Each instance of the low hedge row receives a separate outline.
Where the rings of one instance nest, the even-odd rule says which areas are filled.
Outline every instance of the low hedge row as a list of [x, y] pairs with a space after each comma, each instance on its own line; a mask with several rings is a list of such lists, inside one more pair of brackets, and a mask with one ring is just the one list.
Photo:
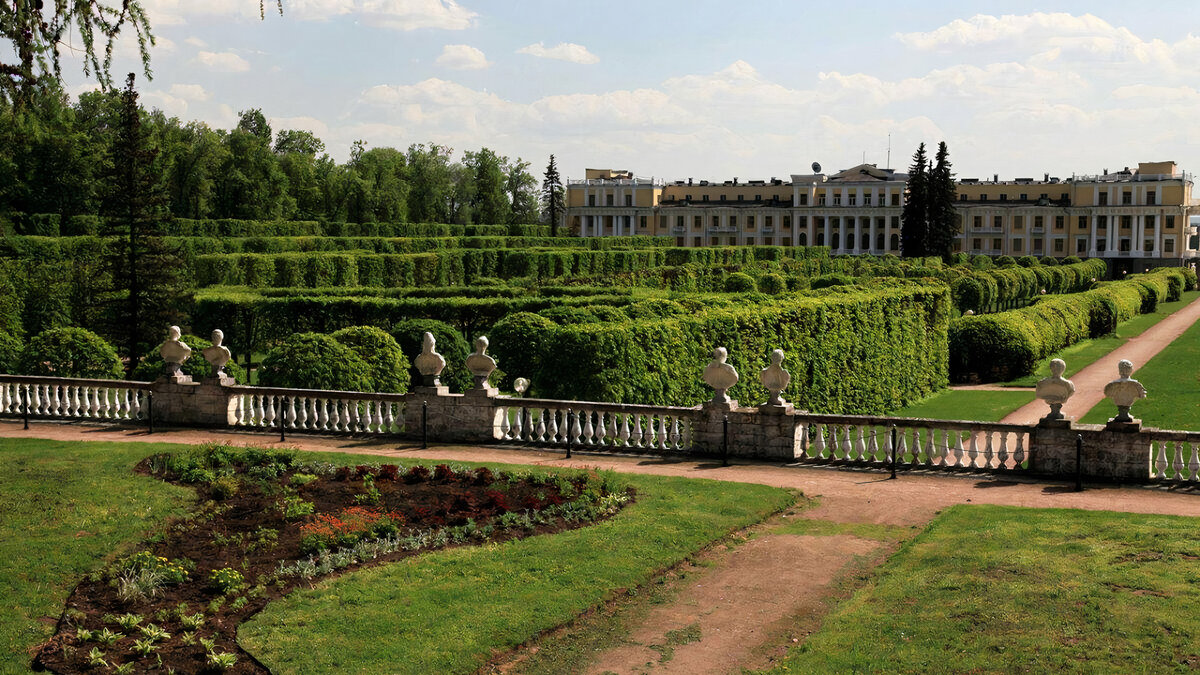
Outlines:
[[725, 264], [778, 260], [778, 256], [822, 260], [824, 252], [786, 247], [715, 247], [711, 249], [661, 248], [591, 250], [557, 249], [450, 249], [418, 254], [376, 254], [352, 251], [341, 253], [215, 254], [197, 256], [193, 267], [196, 285], [200, 287], [220, 285], [262, 287], [376, 286], [393, 287], [468, 284], [481, 277], [547, 279], [568, 276], [603, 276], [635, 272], [668, 264], [672, 259], [705, 258]]
[[878, 288], [831, 289], [820, 297], [789, 297], [755, 305], [740, 305], [664, 318], [559, 325], [544, 317], [526, 313], [513, 314], [496, 324], [489, 335], [499, 366], [511, 377], [530, 377], [534, 395], [564, 399], [679, 405], [695, 404], [713, 396], [700, 377], [716, 346], [726, 347], [742, 378], [729, 394], [744, 404], [761, 403], [767, 396], [757, 377], [774, 348], [786, 350], [785, 366], [794, 376], [784, 396], [800, 407], [827, 413], [881, 413], [899, 408], [942, 388], [947, 384], [946, 337], [950, 298], [946, 286], [896, 281]]
[[1099, 288], [1076, 294], [1044, 297], [1029, 307], [982, 316], [965, 316], [951, 321], [949, 331], [951, 379], [957, 382], [985, 382], [1006, 381], [1032, 373], [1037, 363], [1054, 353], [1081, 340], [1105, 335], [1114, 331], [1119, 324], [1140, 313], [1154, 312], [1159, 302], [1179, 298], [1182, 290], [1196, 287], [1195, 273], [1185, 268], [1159, 268], [1145, 274], [1132, 276], [1124, 280], [1104, 283]]
[[466, 335], [482, 334], [503, 317], [516, 312], [539, 312], [560, 306], [583, 307], [607, 306], [620, 308], [634, 303], [630, 294], [618, 295], [491, 297], [405, 297], [298, 295], [272, 297], [259, 294], [250, 289], [221, 288], [198, 291], [190, 314], [193, 328], [203, 334], [220, 327], [226, 334], [226, 345], [239, 354], [264, 351], [282, 336], [304, 332], [328, 333], [348, 326], [367, 325], [388, 329], [401, 320], [436, 318], [452, 325]]
[[[550, 226], [536, 224], [460, 225], [432, 223], [357, 223], [310, 221], [263, 221], [228, 219], [192, 219], [176, 218], [164, 223], [164, 234], [172, 236], [225, 237], [324, 236], [335, 237], [419, 237], [486, 236], [549, 237]], [[96, 235], [102, 232], [104, 224], [102, 217], [94, 215], [61, 216], [57, 214], [27, 214], [17, 212], [6, 215], [15, 234], [53, 237]]]

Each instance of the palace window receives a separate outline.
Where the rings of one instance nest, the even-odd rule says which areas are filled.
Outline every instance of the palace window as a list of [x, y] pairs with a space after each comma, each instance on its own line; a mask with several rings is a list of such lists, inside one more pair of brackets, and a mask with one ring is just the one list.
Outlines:
[[1145, 239], [1143, 242], [1144, 246], [1143, 247], [1143, 251], [1149, 252], [1153, 252], [1154, 248], [1154, 243], [1153, 239]]
[[1174, 229], [1175, 225], [1175, 215], [1166, 215], [1165, 218], [1165, 229]]
[[1105, 191], [1100, 191], [1097, 196], [1097, 204], [1100, 206], [1104, 206], [1108, 205], [1108, 193]]
[[1166, 238], [1163, 242], [1163, 253], [1174, 253], [1174, 238]]
[[767, 227], [771, 227], [773, 224], [773, 216], [767, 215], [766, 217], [765, 215], [765, 220], [764, 225]]
[[705, 202], [709, 201], [709, 196], [708, 194], [704, 194], [703, 196], [702, 194], [702, 201]]
[[801, 193], [799, 196], [799, 204], [802, 206], [808, 206], [808, 193]]
[[647, 229], [647, 216], [643, 215], [644, 216], [640, 216], [639, 223], [639, 227], [643, 229]]
[[1087, 215], [1079, 215], [1077, 221], [1077, 225], [1079, 229], [1087, 229]]
[[1008, 196], [1006, 193], [1002, 193], [1001, 195], [1000, 193], [1000, 201], [1007, 201]]
[[696, 237], [693, 237], [693, 246], [696, 247], [701, 247], [702, 245], [702, 237], [698, 236], [694, 236]]
[[973, 216], [973, 227], [978, 229], [982, 227], [982, 216]]
[[826, 193], [822, 193], [818, 195], [818, 206], [826, 206]]
[[1054, 251], [1057, 253], [1064, 253], [1064, 240], [1060, 238], [1054, 240]]
[[848, 195], [847, 200], [848, 198], [848, 206], [856, 206], [857, 195], [852, 193]]
[[1019, 194], [1019, 199], [1022, 201], [1028, 201], [1028, 195], [1024, 193]]
[[1128, 191], [1124, 191], [1122, 194], [1122, 205], [1132, 205], [1132, 197], [1133, 197], [1132, 193]]
[[891, 194], [891, 206], [900, 206], [900, 195], [899, 191]]
[[1002, 251], [1002, 239], [998, 238], [992, 238], [992, 249], [996, 251]]
[[1002, 216], [994, 216], [993, 221], [993, 227], [998, 228], [1002, 228], [1003, 219]]
[[833, 206], [841, 206], [841, 194], [836, 192], [833, 196]]
[[1014, 216], [1014, 229], [1019, 230], [1023, 229], [1024, 225], [1024, 216]]
[[738, 195], [737, 196], [737, 201], [742, 202], [740, 201], [744, 201], [744, 195], [740, 194]]
[[625, 201], [625, 207], [629, 207], [633, 206], [633, 196], [631, 195], [625, 195], [624, 199]]
[[1130, 229], [1132, 224], [1132, 216], [1121, 216], [1121, 229]]
[[1155, 225], [1155, 216], [1151, 215], [1144, 216], [1144, 225], [1145, 229], [1154, 229]]
[[676, 217], [676, 226], [679, 227], [684, 227], [684, 216], [680, 215]]
[[1034, 221], [1034, 227], [1039, 228], [1043, 227], [1043, 216], [1035, 216]]
[[967, 201], [968, 199], [968, 195], [964, 194], [959, 194], [959, 201]]
[[863, 206], [870, 206], [872, 203], [872, 195], [868, 193], [869, 194], [864, 194], [863, 201]]
[[1099, 215], [1097, 218], [1097, 229], [1107, 229], [1107, 216], [1103, 215]]
[[712, 216], [711, 221], [712, 227], [719, 227], [719, 216]]
[[596, 195], [588, 195], [588, 207], [592, 207], [596, 206]]
[[613, 206], [614, 204], [614, 195], [610, 194], [606, 195], [606, 205], [609, 206]]
[[786, 230], [786, 228], [790, 228], [792, 223], [791, 220], [791, 216], [785, 215], [783, 218], [783, 226]]
[[1060, 215], [1055, 217], [1055, 229], [1062, 230], [1065, 226], [1065, 217]]
[[972, 241], [972, 246], [973, 250], [978, 251], [982, 249], [982, 240], [979, 238], [974, 238]]
[[1152, 205], [1156, 204], [1156, 190], [1146, 190], [1146, 205]]
[[746, 245], [755, 245], [755, 237], [751, 236], [746, 238]]
[[982, 192], [979, 196], [979, 201], [986, 201], [987, 199], [987, 194]]
[[1086, 238], [1078, 238], [1076, 241], [1076, 254], [1086, 254], [1087, 247], [1087, 243], [1088, 243]]
[[1014, 253], [1021, 253], [1023, 250], [1023, 242], [1022, 238], [1014, 238], [1012, 241], [1012, 249]]
[[698, 216], [694, 216], [693, 223], [693, 228], [699, 229], [702, 225], [702, 217], [697, 215]]
[[1119, 241], [1119, 251], [1126, 252], [1130, 251], [1131, 249], [1130, 239], [1126, 238], [1121, 238]]
[[1107, 240], [1102, 238], [1097, 240], [1096, 244], [1097, 252], [1102, 253], [1106, 251], [1107, 247]]

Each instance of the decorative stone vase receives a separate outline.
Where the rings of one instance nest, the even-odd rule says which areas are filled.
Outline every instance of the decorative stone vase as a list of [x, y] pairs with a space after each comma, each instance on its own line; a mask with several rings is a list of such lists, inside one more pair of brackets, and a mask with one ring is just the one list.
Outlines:
[[781, 407], [787, 404], [781, 397], [782, 391], [787, 387], [791, 379], [790, 373], [781, 366], [785, 356], [784, 350], [776, 349], [770, 353], [770, 365], [760, 371], [760, 382], [770, 393], [766, 406]]
[[223, 345], [224, 332], [216, 328], [211, 335], [212, 345], [201, 352], [204, 357], [211, 367], [211, 373], [208, 379], [224, 385], [230, 385], [235, 384], [235, 380], [225, 372], [224, 368], [231, 359], [231, 351]]
[[1118, 408], [1118, 415], [1110, 420], [1110, 424], [1135, 424], [1139, 423], [1129, 413], [1131, 407], [1138, 400], [1147, 397], [1147, 391], [1141, 383], [1131, 378], [1133, 363], [1127, 360], [1123, 360], [1118, 363], [1119, 378], [1108, 383], [1104, 390], [1105, 396], [1113, 402]]
[[514, 380], [514, 389], [519, 396], [523, 397], [530, 385], [530, 380], [526, 378], [521, 377]]
[[1065, 419], [1060, 410], [1065, 403], [1076, 391], [1072, 381], [1063, 377], [1066, 365], [1062, 359], [1053, 359], [1050, 363], [1051, 376], [1041, 379], [1036, 383], [1035, 396], [1049, 404], [1050, 412], [1040, 421], [1049, 422]]
[[496, 361], [485, 353], [489, 343], [485, 336], [480, 336], [474, 341], [475, 351], [466, 359], [466, 367], [473, 376], [476, 390], [489, 390], [488, 379], [497, 366]]
[[180, 370], [181, 365], [191, 356], [192, 352], [191, 348], [180, 340], [182, 330], [177, 326], [170, 326], [168, 333], [168, 338], [160, 347], [160, 354], [165, 363], [163, 379], [168, 382], [183, 383], [188, 383], [192, 381], [190, 376], [183, 374]]
[[424, 332], [422, 351], [416, 358], [414, 364], [422, 376], [424, 386], [431, 387], [440, 386], [439, 376], [446, 364], [445, 358], [435, 350], [436, 340], [431, 332]]
[[717, 347], [713, 352], [713, 359], [705, 368], [703, 372], [703, 378], [707, 385], [714, 389], [713, 403], [730, 404], [731, 400], [726, 392], [739, 381], [739, 376], [735, 368], [730, 364], [726, 363], [728, 352], [724, 347]]

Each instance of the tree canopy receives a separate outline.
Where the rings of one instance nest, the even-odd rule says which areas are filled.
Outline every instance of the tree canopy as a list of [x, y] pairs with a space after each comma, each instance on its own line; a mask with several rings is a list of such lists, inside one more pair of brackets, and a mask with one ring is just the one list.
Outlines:
[[931, 256], [949, 257], [952, 253], [955, 238], [961, 230], [961, 224], [955, 206], [956, 188], [945, 141], [939, 143], [934, 162], [930, 163], [926, 154], [925, 144], [921, 143], [914, 155], [907, 182], [905, 204], [902, 211], [901, 247], [904, 255], [912, 257]]

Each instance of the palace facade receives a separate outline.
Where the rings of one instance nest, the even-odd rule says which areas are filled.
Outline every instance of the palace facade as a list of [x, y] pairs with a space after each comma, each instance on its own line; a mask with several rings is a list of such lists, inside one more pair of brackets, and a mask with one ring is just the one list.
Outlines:
[[[568, 181], [565, 226], [582, 236], [654, 235], [674, 237], [678, 246], [755, 245], [829, 246], [834, 254], [899, 254], [901, 218], [907, 175], [867, 163], [833, 174], [792, 174], [788, 180], [666, 181], [639, 178], [627, 171], [587, 169], [585, 179]], [[971, 254], [1100, 257], [1114, 260], [1113, 270], [1140, 271], [1139, 267], [1191, 264], [1200, 254], [1200, 240], [1188, 217], [1200, 214], [1200, 207], [1192, 201], [1192, 179], [1172, 162], [1151, 162], [1113, 172], [1071, 177], [1016, 178], [1012, 180], [961, 178], [957, 181], [957, 205], [962, 227], [954, 248]]]

